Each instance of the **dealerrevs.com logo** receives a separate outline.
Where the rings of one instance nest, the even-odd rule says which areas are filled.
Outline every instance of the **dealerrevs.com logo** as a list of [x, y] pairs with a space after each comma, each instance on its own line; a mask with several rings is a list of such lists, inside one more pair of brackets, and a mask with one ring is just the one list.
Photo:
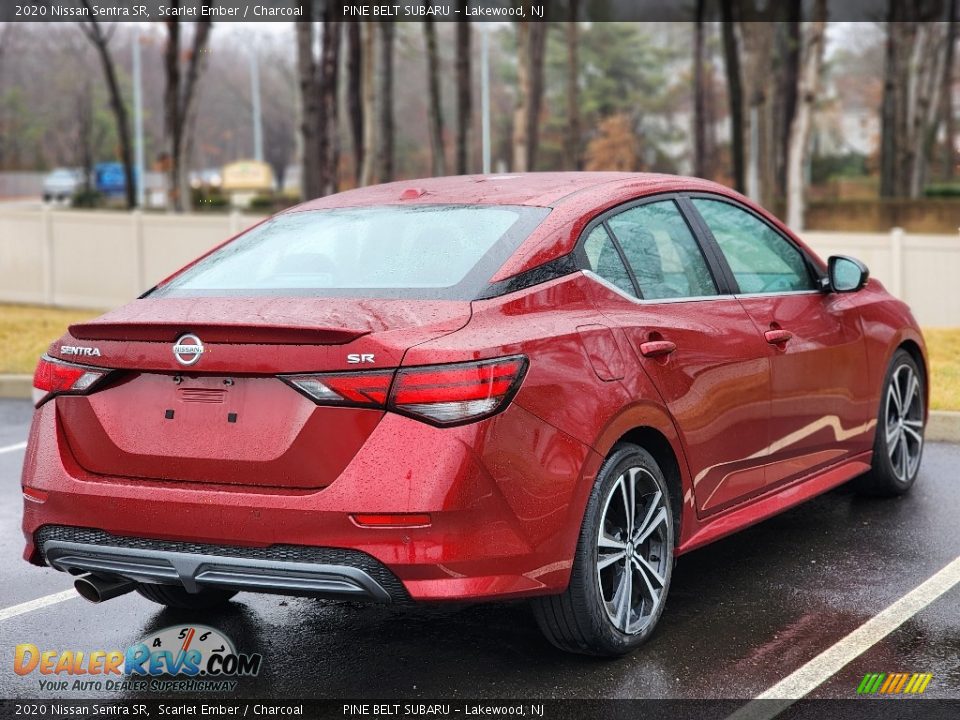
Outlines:
[[15, 646], [14, 671], [21, 676], [37, 674], [40, 689], [47, 691], [147, 691], [160, 692], [233, 691], [237, 683], [236, 678], [257, 676], [262, 664], [262, 655], [237, 652], [234, 643], [218, 629], [202, 625], [189, 625], [164, 628], [123, 650], [118, 649], [86, 651], [76, 650], [42, 650], [36, 644], [25, 643]]

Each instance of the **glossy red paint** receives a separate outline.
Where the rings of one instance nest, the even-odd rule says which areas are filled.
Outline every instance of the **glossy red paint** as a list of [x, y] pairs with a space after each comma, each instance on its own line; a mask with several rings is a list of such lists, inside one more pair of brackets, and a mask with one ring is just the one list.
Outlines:
[[[387, 566], [414, 599], [490, 599], [561, 592], [566, 587], [587, 499], [603, 460], [622, 438], [649, 444], [669, 479], [678, 523], [678, 553], [686, 552], [790, 507], [868, 470], [883, 373], [897, 347], [908, 347], [923, 365], [924, 342], [910, 311], [873, 280], [859, 292], [843, 295], [820, 292], [636, 301], [583, 269], [575, 269], [471, 301], [281, 297], [144, 298], [78, 326], [48, 348], [49, 357], [77, 362], [62, 346], [96, 347], [95, 365], [116, 371], [90, 395], [58, 396], [36, 408], [23, 471], [25, 558], [43, 565], [34, 534], [46, 524], [93, 528], [121, 536], [250, 547], [284, 544], [361, 550]], [[775, 218], [726, 188], [699, 179], [621, 173], [559, 173], [426, 179], [365, 188], [312, 201], [287, 212], [309, 212], [341, 207], [416, 204], [498, 204], [550, 207], [552, 211], [490, 277], [491, 287], [571, 254], [588, 222], [617, 205], [656, 194], [698, 192], [731, 199], [754, 211], [809, 256], [821, 272], [826, 266]], [[320, 406], [277, 377], [285, 374], [385, 370], [515, 356], [530, 360], [521, 387], [503, 411], [477, 421], [443, 429], [384, 409]], [[184, 332], [200, 336], [206, 348], [199, 363], [185, 368], [175, 360], [171, 347]], [[790, 332], [787, 342], [769, 342], [770, 330]], [[366, 356], [376, 361], [360, 368], [349, 359]]]

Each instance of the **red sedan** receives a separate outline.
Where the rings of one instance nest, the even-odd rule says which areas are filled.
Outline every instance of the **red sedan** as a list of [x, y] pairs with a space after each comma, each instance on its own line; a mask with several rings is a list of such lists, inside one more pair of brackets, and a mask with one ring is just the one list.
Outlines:
[[35, 376], [36, 408], [23, 473], [25, 558], [78, 576], [77, 591], [96, 602], [133, 590], [151, 600], [176, 607], [209, 607], [248, 591], [392, 602], [531, 598], [537, 620], [551, 642], [568, 651], [605, 655], [628, 653], [651, 635], [664, 609], [676, 557], [852, 480], [870, 495], [900, 495], [915, 483], [921, 458], [928, 388], [924, 341], [908, 307], [889, 295], [858, 260], [837, 256], [825, 263], [770, 214], [723, 186], [692, 178], [626, 173], [560, 173], [444, 178], [388, 184], [328, 196], [279, 214], [211, 251], [126, 306], [71, 328], [42, 357]]

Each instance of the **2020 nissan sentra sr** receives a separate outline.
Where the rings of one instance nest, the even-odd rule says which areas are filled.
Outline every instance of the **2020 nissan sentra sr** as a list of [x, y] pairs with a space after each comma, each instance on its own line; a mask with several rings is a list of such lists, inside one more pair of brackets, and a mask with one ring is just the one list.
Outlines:
[[924, 340], [908, 308], [887, 293], [857, 260], [834, 256], [826, 264], [771, 215], [724, 187], [697, 179], [645, 174], [560, 173], [446, 178], [382, 185], [329, 196], [283, 212], [208, 253], [130, 304], [72, 328], [41, 359], [35, 376], [36, 408], [23, 473], [25, 558], [79, 575], [78, 591], [99, 601], [134, 589], [150, 600], [177, 607], [213, 606], [244, 590], [391, 602], [531, 598], [538, 622], [552, 643], [570, 651], [608, 655], [626, 653], [649, 637], [663, 611], [676, 557], [851, 480], [871, 494], [903, 494], [918, 476], [927, 403]]

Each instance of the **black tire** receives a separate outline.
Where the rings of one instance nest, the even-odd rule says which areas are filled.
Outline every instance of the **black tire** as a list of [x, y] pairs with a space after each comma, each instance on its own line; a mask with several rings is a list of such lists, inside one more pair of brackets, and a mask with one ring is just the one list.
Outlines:
[[[633, 444], [621, 443], [616, 446], [601, 467], [587, 504], [576, 551], [569, 585], [563, 594], [533, 599], [532, 608], [539, 627], [552, 644], [565, 651], [589, 655], [613, 657], [630, 653], [650, 638], [662, 614], [669, 587], [674, 561], [674, 519], [668, 489], [662, 472], [653, 457], [645, 450]], [[633, 527], [632, 534], [615, 532], [616, 539], [640, 536], [652, 523], [654, 531], [645, 542], [624, 542], [624, 560], [610, 563], [602, 570], [598, 567], [601, 561], [600, 532], [602, 523], [607, 536], [614, 535], [610, 517], [614, 510], [614, 493], [622, 492], [621, 479], [630, 477], [633, 468], [639, 469], [634, 475], [645, 483], [641, 488], [638, 479], [633, 487], [651, 492], [636, 495], [634, 506], [640, 527]], [[627, 567], [631, 568], [630, 591], [631, 604], [624, 615], [626, 630], [620, 627], [611, 615], [606, 594], [611, 594], [612, 605], [617, 605], [617, 590], [623, 589], [624, 573]], [[654, 565], [662, 584], [658, 600], [645, 587], [654, 590], [656, 585], [655, 575], [642, 569], [638, 559], [631, 563], [630, 558], [642, 556], [645, 561]], [[621, 551], [606, 544], [604, 563]], [[631, 627], [634, 611], [633, 596], [640, 603], [635, 627]], [[646, 514], [647, 524], [639, 520], [640, 514]], [[632, 592], [633, 578], [637, 583], [637, 593]], [[626, 497], [621, 495], [623, 509], [627, 504]]]
[[[884, 379], [878, 412], [871, 470], [855, 480], [854, 487], [860, 493], [871, 496], [886, 497], [902, 495], [909, 491], [916, 481], [922, 457], [924, 425], [925, 377], [910, 354], [901, 349], [894, 354]], [[889, 397], [891, 392], [898, 393], [902, 396], [910, 391], [904, 386], [906, 378], [916, 378], [916, 388], [910, 395], [907, 410], [897, 417], [896, 402]]]
[[227, 603], [237, 592], [214, 589], [203, 589], [197, 593], [189, 593], [183, 588], [178, 586], [155, 584], [138, 584], [135, 591], [147, 600], [169, 607], [183, 609], [205, 609], [214, 607]]

